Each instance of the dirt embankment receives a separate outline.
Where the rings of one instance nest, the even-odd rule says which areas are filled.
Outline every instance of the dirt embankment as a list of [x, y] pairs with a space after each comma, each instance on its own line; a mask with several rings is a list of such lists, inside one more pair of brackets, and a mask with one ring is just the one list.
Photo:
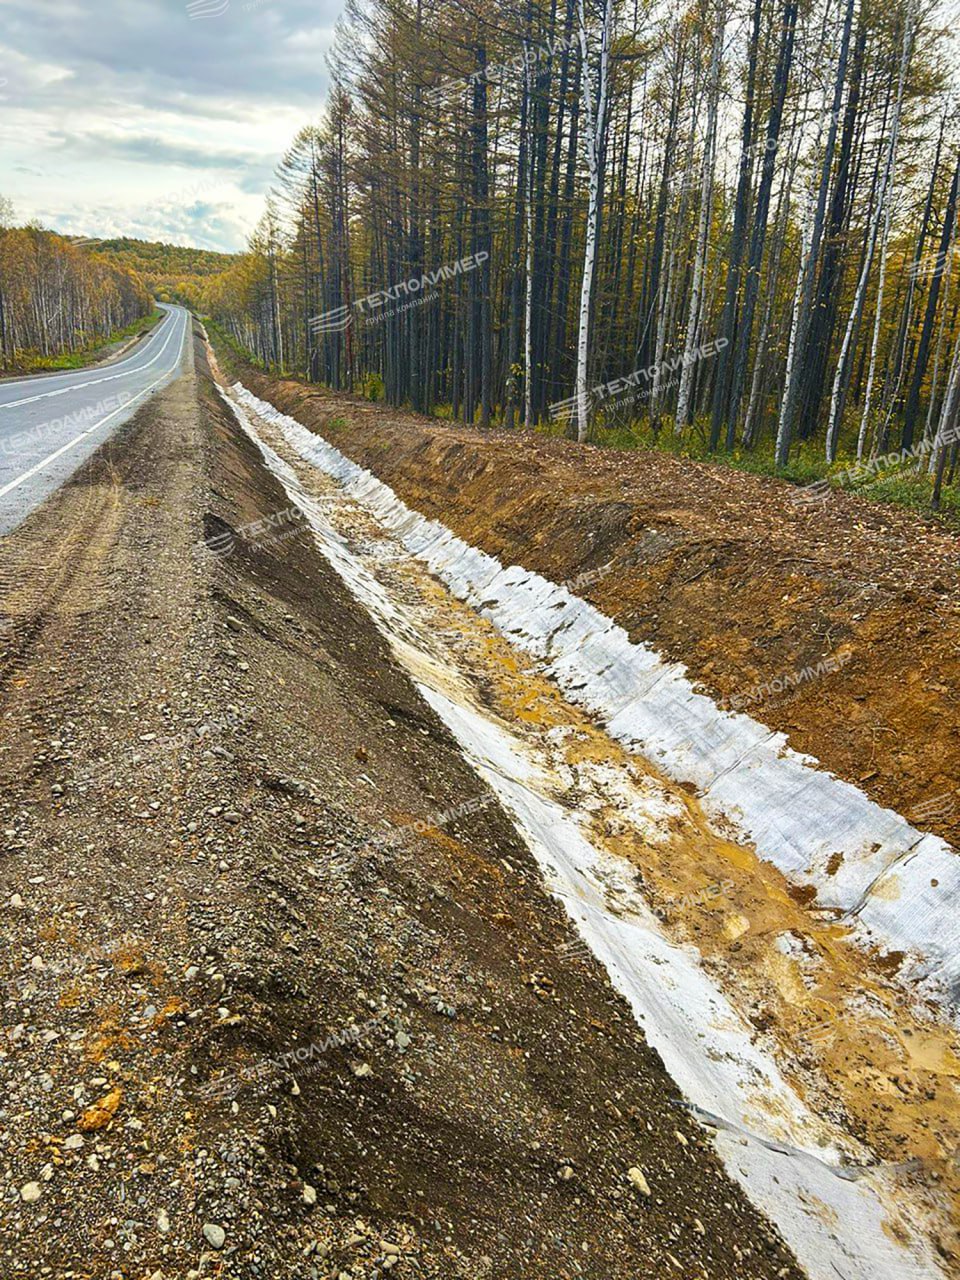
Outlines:
[[623, 626], [631, 637], [686, 665], [690, 673], [712, 696], [787, 734], [791, 744], [926, 829], [960, 846], [960, 538], [907, 512], [834, 492], [818, 503], [799, 502], [794, 486], [651, 452], [624, 452], [501, 432], [486, 434], [266, 376], [244, 366], [235, 372], [254, 391], [328, 438], [393, 488], [403, 500], [487, 552], [569, 586]]
[[2, 611], [14, 621], [0, 636], [0, 953], [0, 1272], [5, 1277], [231, 1277], [260, 1280], [403, 1276], [562, 1280], [684, 1276], [725, 1280], [800, 1276], [777, 1236], [729, 1180], [599, 965], [583, 955], [513, 828], [302, 529], [289, 520], [287, 498], [215, 395], [202, 367], [155, 398], [3, 545]]

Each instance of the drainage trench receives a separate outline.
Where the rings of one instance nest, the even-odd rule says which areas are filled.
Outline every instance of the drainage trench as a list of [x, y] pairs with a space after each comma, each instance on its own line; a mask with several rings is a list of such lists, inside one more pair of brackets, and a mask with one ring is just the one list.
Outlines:
[[774, 1223], [813, 1279], [873, 1280], [944, 1275], [934, 1242], [954, 1243], [958, 1186], [955, 1153], [960, 1147], [960, 1068], [955, 1031], [917, 1002], [906, 1002], [878, 956], [864, 955], [844, 926], [809, 911], [779, 871], [703, 810], [694, 794], [615, 741], [558, 690], [537, 662], [451, 593], [333, 477], [301, 456], [290, 421], [235, 388], [224, 397], [291, 499], [306, 515], [318, 547], [387, 637], [396, 656], [511, 816], [539, 863], [547, 888], [562, 901], [585, 943], [604, 965], [695, 1114], [710, 1131], [726, 1168]]

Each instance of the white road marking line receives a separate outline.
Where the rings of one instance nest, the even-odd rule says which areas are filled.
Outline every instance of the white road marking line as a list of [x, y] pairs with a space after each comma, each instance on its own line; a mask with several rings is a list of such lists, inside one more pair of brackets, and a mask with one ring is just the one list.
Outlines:
[[[96, 424], [80, 433], [74, 438], [17, 478], [0, 489], [0, 499], [12, 490], [44, 469], [54, 460], [71, 449], [78, 443], [145, 396], [171, 373], [175, 371], [183, 356], [183, 341], [181, 341], [177, 362], [144, 390]], [[182, 328], [182, 338], [186, 333], [186, 324]]]
[[170, 338], [176, 330], [175, 323], [163, 345], [156, 355], [149, 361], [133, 370], [123, 370], [117, 373], [79, 383], [74, 383], [66, 387], [22, 398], [8, 403], [0, 404], [0, 410], [8, 409], [47, 398], [64, 394], [109, 381], [128, 376], [132, 373], [147, 369], [159, 359], [169, 344]]

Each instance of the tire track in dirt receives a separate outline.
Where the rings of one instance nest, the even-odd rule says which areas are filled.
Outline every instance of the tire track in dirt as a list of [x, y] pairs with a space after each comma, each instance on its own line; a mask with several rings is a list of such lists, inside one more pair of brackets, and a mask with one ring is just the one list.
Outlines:
[[[39, 674], [38, 658], [41, 652], [96, 647], [98, 628], [97, 612], [104, 590], [102, 573], [124, 515], [121, 485], [115, 474], [107, 483], [91, 474], [75, 477], [59, 497], [57, 531], [52, 541], [46, 528], [43, 537], [33, 538], [27, 529], [22, 538], [7, 539], [7, 546], [0, 545], [0, 605], [6, 624], [0, 634], [0, 717], [6, 742], [5, 753], [18, 756], [25, 776], [36, 777], [37, 771], [31, 747], [46, 722], [56, 722], [69, 699], [69, 677], [54, 689]], [[87, 465], [92, 473], [105, 470], [103, 461], [97, 458]]]

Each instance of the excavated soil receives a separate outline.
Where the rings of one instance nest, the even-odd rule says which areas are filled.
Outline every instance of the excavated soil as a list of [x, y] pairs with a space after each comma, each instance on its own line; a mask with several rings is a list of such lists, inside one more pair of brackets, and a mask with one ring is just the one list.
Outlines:
[[[201, 354], [198, 367], [152, 400], [1, 546], [0, 653], [0, 1272], [6, 1278], [197, 1280], [200, 1275], [251, 1280], [429, 1277], [764, 1280], [801, 1275], [774, 1231], [731, 1182], [598, 963], [576, 951], [574, 935], [513, 827], [303, 530], [286, 525], [287, 500], [213, 392]], [[265, 520], [262, 539], [234, 536]], [[649, 1194], [627, 1172], [642, 1169]]]
[[525, 433], [479, 432], [264, 375], [245, 365], [235, 370], [249, 388], [328, 437], [349, 456], [390, 485], [404, 501], [490, 554], [569, 586], [623, 626], [631, 637], [686, 665], [692, 678], [715, 698], [787, 734], [790, 744], [925, 829], [960, 845], [960, 537], [914, 514], [835, 491], [812, 503], [786, 483], [647, 451], [628, 452], [551, 440]]

